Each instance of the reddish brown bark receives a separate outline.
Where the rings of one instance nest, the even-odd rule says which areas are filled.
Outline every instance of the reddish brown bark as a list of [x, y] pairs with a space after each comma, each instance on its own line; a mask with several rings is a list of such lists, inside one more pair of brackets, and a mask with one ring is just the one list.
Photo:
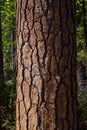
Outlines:
[[77, 96], [76, 73], [76, 53], [75, 30], [75, 6], [73, 0], [45, 0], [17, 0], [17, 57], [18, 61], [17, 88], [17, 94], [16, 117], [16, 130], [77, 130]]

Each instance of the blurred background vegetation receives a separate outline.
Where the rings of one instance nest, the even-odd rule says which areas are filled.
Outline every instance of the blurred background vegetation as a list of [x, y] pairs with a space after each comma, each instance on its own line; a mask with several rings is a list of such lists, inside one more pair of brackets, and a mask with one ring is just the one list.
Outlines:
[[77, 0], [76, 3], [76, 34], [77, 50], [77, 59], [78, 63], [77, 68], [77, 75], [78, 91], [78, 106], [79, 126], [80, 130], [87, 130], [87, 0]]
[[[0, 66], [2, 66], [0, 69], [3, 67], [2, 72], [0, 75], [2, 77], [4, 77], [2, 81], [1, 83], [0, 81], [0, 130], [15, 130], [15, 111], [16, 93], [16, 0], [0, 0], [0, 35], [1, 33], [0, 40], [0, 50], [3, 51], [3, 55], [1, 56], [0, 54], [0, 58], [3, 62]], [[78, 108], [79, 120], [79, 124], [80, 130], [87, 130], [87, 0], [77, 0], [76, 3], [76, 33], [77, 51], [77, 62], [78, 60], [77, 73], [78, 91]], [[1, 69], [0, 71], [1, 73]]]
[[3, 66], [4, 80], [1, 84], [0, 82], [0, 125], [0, 130], [15, 130], [15, 111], [16, 93], [16, 1], [14, 0], [0, 0], [0, 10], [1, 14], [0, 18], [1, 24], [0, 33], [1, 31], [0, 45], [0, 47], [2, 43], [3, 47], [1, 48], [3, 52], [3, 57], [0, 56], [1, 60], [3, 60]]

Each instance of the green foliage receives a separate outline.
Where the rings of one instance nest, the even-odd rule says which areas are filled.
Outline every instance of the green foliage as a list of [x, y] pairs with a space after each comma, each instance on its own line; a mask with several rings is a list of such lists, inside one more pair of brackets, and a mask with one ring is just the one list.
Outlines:
[[13, 41], [11, 38], [11, 33], [12, 31], [16, 32], [15, 18], [16, 12], [16, 1], [14, 0], [2, 0], [2, 1], [0, 0], [1, 13], [2, 17], [1, 16], [2, 24], [2, 34], [3, 50], [4, 66], [4, 79], [5, 83], [4, 84], [0, 86], [0, 92], [3, 92], [1, 93], [0, 94], [0, 116], [1, 114], [0, 118], [2, 125], [3, 129], [6, 130], [15, 130], [15, 109], [16, 93], [16, 69], [14, 72], [14, 69], [12, 67], [12, 53], [11, 49], [13, 45], [15, 49], [16, 47], [16, 43], [15, 38], [16, 40], [15, 35]]
[[[5, 0], [4, 7], [3, 5], [2, 12], [2, 37], [3, 45], [4, 59], [5, 67], [6, 69], [6, 64], [9, 64], [10, 67], [11, 55], [11, 49], [12, 43], [11, 38], [11, 31], [16, 30], [15, 16], [16, 12], [15, 10], [16, 6], [16, 1], [15, 0], [9, 1], [10, 0]], [[15, 44], [15, 41], [13, 41], [14, 43], [13, 44]]]
[[[86, 48], [87, 50], [86, 45], [84, 34], [84, 27], [83, 20], [84, 16], [83, 11], [83, 3], [82, 5], [83, 0], [77, 0], [77, 4], [76, 2], [77, 6], [76, 14], [77, 24], [76, 38], [77, 44], [77, 51], [78, 49], [77, 57], [78, 61], [79, 61], [86, 65], [87, 67], [87, 53]], [[85, 0], [85, 6], [86, 14], [87, 12], [87, 1]], [[87, 16], [87, 13], [86, 15], [85, 17], [87, 18], [86, 16]]]
[[3, 93], [2, 98], [3, 96], [2, 100], [3, 99], [1, 107], [2, 118], [1, 116], [2, 120], [2, 126], [4, 130], [15, 130], [15, 100], [16, 94], [14, 84], [13, 82], [10, 82], [6, 83], [3, 87], [2, 92], [3, 90]]
[[11, 80], [6, 81], [4, 84], [0, 82], [0, 119], [2, 124], [2, 128], [5, 130], [15, 130], [15, 103], [16, 99], [15, 101], [16, 97], [16, 89], [15, 88], [16, 84], [16, 80], [14, 80], [15, 76], [13, 74], [13, 79], [11, 76]]
[[82, 91], [82, 93], [81, 91], [78, 95], [78, 104], [79, 118], [79, 122], [87, 122], [87, 92]]
[[79, 126], [79, 130], [87, 130], [87, 90], [86, 92], [82, 91], [80, 91], [78, 95], [78, 112]]
[[[85, 65], [87, 71], [87, 51], [86, 44], [86, 40], [84, 34], [85, 36], [84, 31], [84, 27], [85, 29], [84, 25], [84, 21], [83, 6], [83, 0], [77, 0], [77, 8], [76, 12], [77, 24], [76, 36], [77, 46], [77, 60]], [[87, 128], [86, 123], [87, 125], [87, 92], [81, 91], [80, 91], [78, 95], [78, 105], [79, 119], [78, 117], [79, 121], [79, 124], [80, 130], [86, 130]], [[85, 0], [85, 8], [86, 14], [85, 19], [86, 17], [86, 25], [87, 23], [87, 0]]]

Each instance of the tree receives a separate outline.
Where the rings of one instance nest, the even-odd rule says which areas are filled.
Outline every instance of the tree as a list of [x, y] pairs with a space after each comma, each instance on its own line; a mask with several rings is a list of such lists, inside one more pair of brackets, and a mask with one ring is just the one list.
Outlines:
[[[0, 8], [0, 93], [2, 89], [3, 87], [4, 79], [3, 66], [3, 55], [2, 42], [2, 34], [1, 21], [1, 5]], [[0, 129], [2, 130], [2, 125], [1, 127], [2, 119], [1, 111], [2, 101], [2, 94], [1, 92], [0, 94]]]
[[17, 92], [16, 115], [16, 130], [77, 130], [77, 93], [76, 72], [76, 41], [75, 34], [76, 36], [75, 27], [75, 1], [71, 0], [64, 1], [58, 0], [30, 0], [23, 1], [17, 0], [17, 62], [18, 60], [17, 69], [18, 70], [17, 77]]
[[1, 21], [1, 5], [0, 8], [0, 85], [2, 81], [3, 83], [4, 79], [3, 66], [3, 54], [2, 41], [2, 34]]
[[[12, 57], [12, 70], [15, 71], [16, 70], [15, 67], [16, 66], [15, 63], [16, 65], [15, 60], [15, 30], [13, 30], [15, 29], [11, 30], [11, 43], [12, 41], [11, 46], [11, 51], [12, 55], [11, 53]], [[15, 18], [13, 16], [12, 20], [13, 18], [13, 24], [15, 27], [14, 23], [15, 25]]]

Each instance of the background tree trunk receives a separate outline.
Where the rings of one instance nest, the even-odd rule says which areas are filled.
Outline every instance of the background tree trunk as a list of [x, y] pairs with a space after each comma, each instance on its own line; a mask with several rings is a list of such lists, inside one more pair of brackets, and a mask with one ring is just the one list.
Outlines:
[[[16, 71], [16, 32], [15, 28], [16, 24], [16, 17], [14, 15], [11, 17], [12, 25], [13, 25], [11, 29], [11, 33], [10, 31], [11, 35], [10, 38], [11, 36], [11, 59], [12, 57], [11, 67], [13, 71]], [[11, 8], [14, 10], [15, 10], [15, 5], [13, 4]], [[12, 3], [15, 3], [14, 0], [12, 0]]]
[[2, 130], [2, 115], [1, 111], [2, 107], [2, 92], [1, 94], [2, 91], [4, 80], [3, 65], [3, 54], [2, 41], [2, 35], [1, 22], [1, 6], [0, 8], [0, 130]]
[[[11, 59], [12, 57], [11, 67], [13, 71], [16, 71], [16, 59], [15, 61], [16, 54], [15, 56], [16, 51], [16, 47], [15, 43], [16, 39], [16, 33], [14, 29], [15, 28], [12, 28], [11, 33]], [[12, 18], [13, 26], [15, 26], [15, 18], [14, 17]]]
[[2, 35], [1, 22], [1, 6], [0, 8], [0, 83], [4, 81], [4, 77], [3, 68], [3, 53], [2, 40]]
[[16, 130], [77, 130], [77, 94], [76, 71], [76, 54], [75, 21], [75, 2], [72, 0], [33, 0], [17, 0], [17, 53], [18, 63], [17, 70], [18, 68], [17, 79], [17, 92], [16, 115]]

